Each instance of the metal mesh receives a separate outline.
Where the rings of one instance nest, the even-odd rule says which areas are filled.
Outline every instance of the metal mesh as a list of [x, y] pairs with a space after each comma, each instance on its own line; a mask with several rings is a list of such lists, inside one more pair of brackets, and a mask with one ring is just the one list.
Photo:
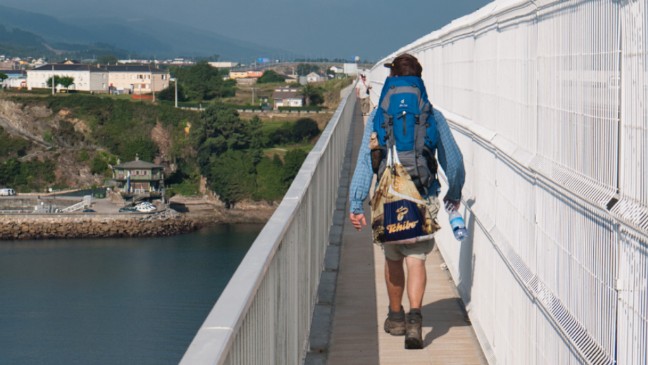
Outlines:
[[[614, 364], [645, 364], [648, 350], [647, 258], [648, 222], [648, 115], [647, 2], [642, 0], [524, 1], [497, 1], [418, 40], [394, 53], [411, 52], [421, 60], [431, 102], [448, 116], [463, 154], [468, 176], [464, 190], [465, 214], [472, 238], [458, 246], [447, 232], [441, 232], [437, 241], [472, 318], [488, 358], [507, 363]], [[522, 337], [513, 323], [525, 320]], [[371, 72], [377, 81], [385, 75]]]

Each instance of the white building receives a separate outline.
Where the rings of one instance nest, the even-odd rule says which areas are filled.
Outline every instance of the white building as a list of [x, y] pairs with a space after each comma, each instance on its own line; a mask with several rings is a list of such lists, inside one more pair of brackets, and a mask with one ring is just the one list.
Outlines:
[[7, 75], [7, 77], [4, 81], [0, 82], [0, 87], [7, 88], [26, 88], [27, 84], [26, 83], [27, 79], [26, 75], [26, 71], [22, 70], [4, 70], [0, 69], [0, 73]]
[[314, 72], [312, 72], [307, 75], [306, 76], [306, 82], [309, 83], [315, 83], [319, 82], [324, 81], [324, 78], [318, 74]]
[[158, 92], [170, 86], [169, 85], [170, 75], [168, 71], [159, 69], [149, 65], [119, 65], [115, 66], [105, 66], [108, 73], [108, 85], [111, 91], [116, 91], [133, 94], [148, 94], [152, 92]]
[[273, 94], [274, 108], [276, 111], [280, 107], [302, 107], [304, 103], [303, 96], [299, 94], [298, 89], [286, 88], [280, 88], [275, 90]]
[[238, 66], [240, 64], [237, 62], [227, 62], [221, 61], [223, 62], [208, 62], [209, 65], [215, 68], [219, 68], [219, 69], [223, 68], [226, 69], [230, 69]]
[[358, 67], [356, 63], [344, 63], [343, 67], [345, 75], [346, 74], [352, 76], [354, 76], [358, 74]]
[[142, 59], [123, 59], [116, 62], [119, 64], [133, 64], [137, 65], [144, 64], [148, 64], [153, 62], [152, 60]]
[[75, 81], [70, 87], [71, 90], [89, 91], [96, 92], [108, 92], [108, 71], [91, 65], [73, 64], [48, 64], [31, 70], [27, 70], [27, 87], [30, 91], [34, 88], [49, 88], [47, 80], [54, 76], [61, 77], [72, 77]]

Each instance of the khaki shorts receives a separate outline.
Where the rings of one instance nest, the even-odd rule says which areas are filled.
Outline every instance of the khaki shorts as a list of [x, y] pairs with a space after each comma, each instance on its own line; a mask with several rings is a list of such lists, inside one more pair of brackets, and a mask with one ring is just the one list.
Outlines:
[[[424, 261], [427, 255], [431, 252], [434, 247], [435, 241], [433, 237], [432, 239], [412, 244], [382, 244], [383, 251], [387, 260], [398, 261], [406, 257], [413, 257]], [[433, 196], [428, 198], [427, 199], [427, 204], [431, 217], [436, 220], [440, 206], [439, 199]]]

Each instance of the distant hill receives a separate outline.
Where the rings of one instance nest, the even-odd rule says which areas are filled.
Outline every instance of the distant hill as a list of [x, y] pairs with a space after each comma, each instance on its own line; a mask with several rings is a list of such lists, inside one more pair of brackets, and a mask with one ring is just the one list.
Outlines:
[[58, 19], [47, 15], [24, 11], [0, 5], [0, 26], [4, 26], [4, 35], [0, 35], [0, 51], [13, 54], [10, 50], [23, 46], [24, 50], [45, 49], [52, 48], [65, 51], [72, 50], [78, 51], [84, 47], [112, 53], [119, 52], [119, 57], [124, 52], [131, 56], [164, 58], [177, 57], [203, 57], [219, 55], [221, 59], [248, 62], [259, 57], [280, 58], [295, 58], [300, 56], [285, 51], [228, 38], [217, 34], [196, 29], [183, 25], [157, 19], [145, 18], [135, 21], [113, 18]]
[[44, 56], [49, 57], [55, 56], [79, 59], [84, 59], [91, 58], [95, 55], [108, 54], [106, 53], [122, 56], [129, 54], [126, 50], [121, 50], [106, 44], [70, 44], [49, 42], [36, 34], [15, 28], [9, 30], [0, 24], [0, 54], [23, 57], [28, 56], [40, 57]]
[[11, 53], [12, 50], [26, 50], [37, 51], [42, 49], [45, 42], [42, 38], [32, 33], [17, 29], [7, 30], [4, 26], [0, 25], [0, 52], [5, 53]]

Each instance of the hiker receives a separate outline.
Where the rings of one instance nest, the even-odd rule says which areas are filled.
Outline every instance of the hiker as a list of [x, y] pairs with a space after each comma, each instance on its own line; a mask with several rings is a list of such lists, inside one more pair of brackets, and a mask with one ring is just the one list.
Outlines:
[[[420, 91], [419, 102], [429, 114], [427, 122], [423, 121], [426, 141], [433, 141], [432, 150], [437, 152], [439, 162], [448, 180], [449, 188], [443, 200], [447, 210], [455, 210], [459, 208], [465, 173], [462, 155], [443, 115], [429, 104], [424, 84], [421, 78], [422, 67], [414, 56], [403, 53], [384, 66], [390, 68], [390, 76], [386, 79], [377, 108], [370, 116], [365, 128], [356, 166], [350, 187], [350, 221], [356, 229], [361, 230], [366, 223], [363, 207], [363, 203], [368, 194], [375, 169], [372, 165], [372, 154], [369, 141], [377, 136], [390, 136], [384, 132], [388, 123], [381, 122], [387, 119], [396, 124], [400, 114], [393, 118], [389, 117], [384, 107], [391, 103], [383, 99], [397, 101], [393, 104], [406, 104], [400, 95], [393, 95], [395, 85]], [[385, 257], [385, 277], [389, 302], [388, 314], [384, 324], [384, 330], [394, 336], [405, 336], [405, 349], [423, 349], [421, 308], [426, 284], [425, 259], [434, 247], [434, 238], [411, 244], [381, 244]], [[434, 161], [429, 161], [431, 176], [425, 179], [421, 185], [418, 177], [412, 175], [412, 181], [419, 181], [417, 186], [438, 229], [437, 215], [440, 205], [438, 197], [440, 186], [436, 173], [436, 160], [433, 156]], [[405, 275], [403, 260], [407, 269], [407, 293], [410, 305], [409, 311], [406, 315], [402, 304], [402, 299], [405, 288]], [[416, 128], [403, 129], [393, 126], [392, 133], [397, 136], [403, 132], [414, 135]]]
[[367, 81], [365, 73], [361, 73], [360, 78], [357, 83], [356, 88], [356, 96], [360, 99], [362, 115], [367, 116], [371, 110], [370, 93], [371, 87]]

